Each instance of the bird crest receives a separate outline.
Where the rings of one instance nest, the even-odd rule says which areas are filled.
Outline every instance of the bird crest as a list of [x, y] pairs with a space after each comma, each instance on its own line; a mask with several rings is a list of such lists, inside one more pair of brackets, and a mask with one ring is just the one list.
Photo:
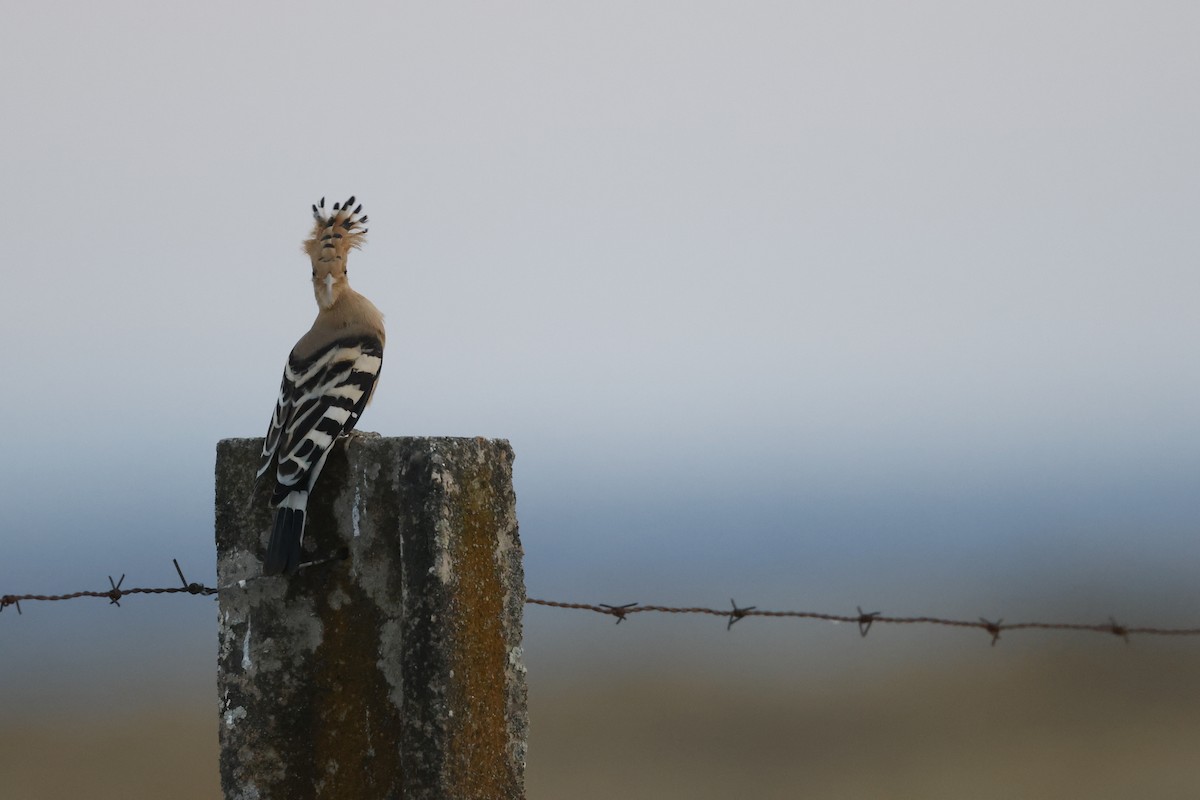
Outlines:
[[319, 203], [311, 206], [315, 222], [311, 236], [304, 244], [305, 251], [315, 264], [343, 260], [350, 250], [361, 247], [366, 238], [368, 215], [359, 216], [362, 210], [362, 204], [355, 205], [356, 197], [352, 196], [343, 203], [334, 203], [331, 209], [326, 209], [324, 196]]

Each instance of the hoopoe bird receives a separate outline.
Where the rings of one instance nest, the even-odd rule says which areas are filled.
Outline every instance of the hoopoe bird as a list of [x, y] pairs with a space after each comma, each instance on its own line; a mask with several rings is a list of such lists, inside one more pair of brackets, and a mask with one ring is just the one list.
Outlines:
[[308, 498], [337, 438], [353, 430], [374, 391], [382, 363], [385, 335], [382, 314], [367, 298], [351, 289], [347, 277], [347, 255], [365, 242], [367, 215], [359, 216], [362, 209], [351, 196], [344, 204], [334, 203], [330, 212], [325, 210], [325, 199], [312, 207], [315, 222], [311, 236], [303, 244], [311, 261], [313, 289], [319, 310], [311, 329], [300, 338], [290, 353], [261, 456], [258, 480], [274, 470], [275, 485], [269, 505], [277, 510], [263, 568], [264, 575], [293, 574], [299, 569]]

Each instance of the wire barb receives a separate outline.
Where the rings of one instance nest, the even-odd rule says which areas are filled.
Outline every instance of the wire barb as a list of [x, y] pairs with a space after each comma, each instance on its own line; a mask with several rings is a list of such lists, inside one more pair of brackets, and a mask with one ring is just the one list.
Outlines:
[[750, 612], [756, 609], [756, 605], [742, 608], [738, 607], [735, 600], [730, 598], [732, 609], [729, 613], [729, 619], [727, 625], [727, 631], [731, 629], [733, 624], [739, 621]]
[[110, 604], [114, 604], [120, 607], [120, 599], [124, 594], [120, 588], [126, 576], [122, 574], [121, 578], [114, 583], [111, 575], [107, 577], [110, 583], [111, 589], [107, 594], [110, 600]]
[[607, 610], [601, 613], [607, 613], [617, 617], [615, 624], [619, 624], [626, 619], [626, 614], [637, 609], [640, 603], [635, 602], [622, 605], [599, 604], [601, 609]]
[[1004, 626], [1002, 618], [994, 622], [988, 620], [980, 616], [980, 621], [983, 627], [991, 636], [991, 646], [994, 647], [999, 638]]
[[189, 583], [186, 579], [180, 566], [177, 559], [172, 559], [173, 564], [184, 588], [191, 594], [201, 594], [205, 593], [205, 588], [202, 584], [196, 583]]
[[856, 606], [858, 613], [857, 623], [861, 639], [866, 637], [873, 623], [882, 613], [881, 611], [869, 612], [863, 612], [861, 606]]

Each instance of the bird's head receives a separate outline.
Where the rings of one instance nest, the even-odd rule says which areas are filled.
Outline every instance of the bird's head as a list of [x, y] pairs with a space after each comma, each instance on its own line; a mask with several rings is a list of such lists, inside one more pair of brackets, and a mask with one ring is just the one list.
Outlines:
[[332, 308], [339, 298], [349, 287], [347, 276], [347, 257], [350, 250], [360, 247], [365, 242], [367, 215], [360, 216], [361, 204], [355, 207], [355, 199], [352, 195], [345, 203], [334, 203], [332, 210], [326, 210], [324, 198], [312, 208], [315, 222], [312, 234], [304, 243], [304, 249], [311, 261], [314, 293], [318, 305], [323, 309]]

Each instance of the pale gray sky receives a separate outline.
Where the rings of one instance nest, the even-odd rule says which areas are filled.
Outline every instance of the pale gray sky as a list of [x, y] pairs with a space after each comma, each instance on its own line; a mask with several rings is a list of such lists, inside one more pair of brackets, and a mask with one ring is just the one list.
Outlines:
[[[0, 172], [6, 311], [0, 318], [7, 456], [0, 465], [0, 590], [36, 578], [35, 590], [79, 589], [58, 582], [186, 557], [211, 576], [211, 469], [215, 440], [264, 432], [287, 350], [316, 314], [300, 245], [314, 200], [357, 194], [371, 218], [371, 243], [353, 258], [352, 282], [388, 314], [389, 337], [382, 384], [362, 427], [388, 434], [490, 435], [513, 440], [531, 593], [635, 592], [638, 601], [716, 602], [754, 586], [783, 606], [825, 599], [846, 605], [883, 581], [910, 612], [937, 611], [942, 590], [986, 590], [954, 565], [983, 556], [1007, 575], [1032, 559], [1046, 569], [988, 597], [1008, 601], [1082, 580], [1072, 569], [1099, 569], [1105, 591], [1196, 558], [1200, 313], [1200, 145], [1200, 6], [1189, 3], [688, 3], [12, 3], [0, 32]], [[646, 594], [646, 578], [666, 575], [716, 592]]]

